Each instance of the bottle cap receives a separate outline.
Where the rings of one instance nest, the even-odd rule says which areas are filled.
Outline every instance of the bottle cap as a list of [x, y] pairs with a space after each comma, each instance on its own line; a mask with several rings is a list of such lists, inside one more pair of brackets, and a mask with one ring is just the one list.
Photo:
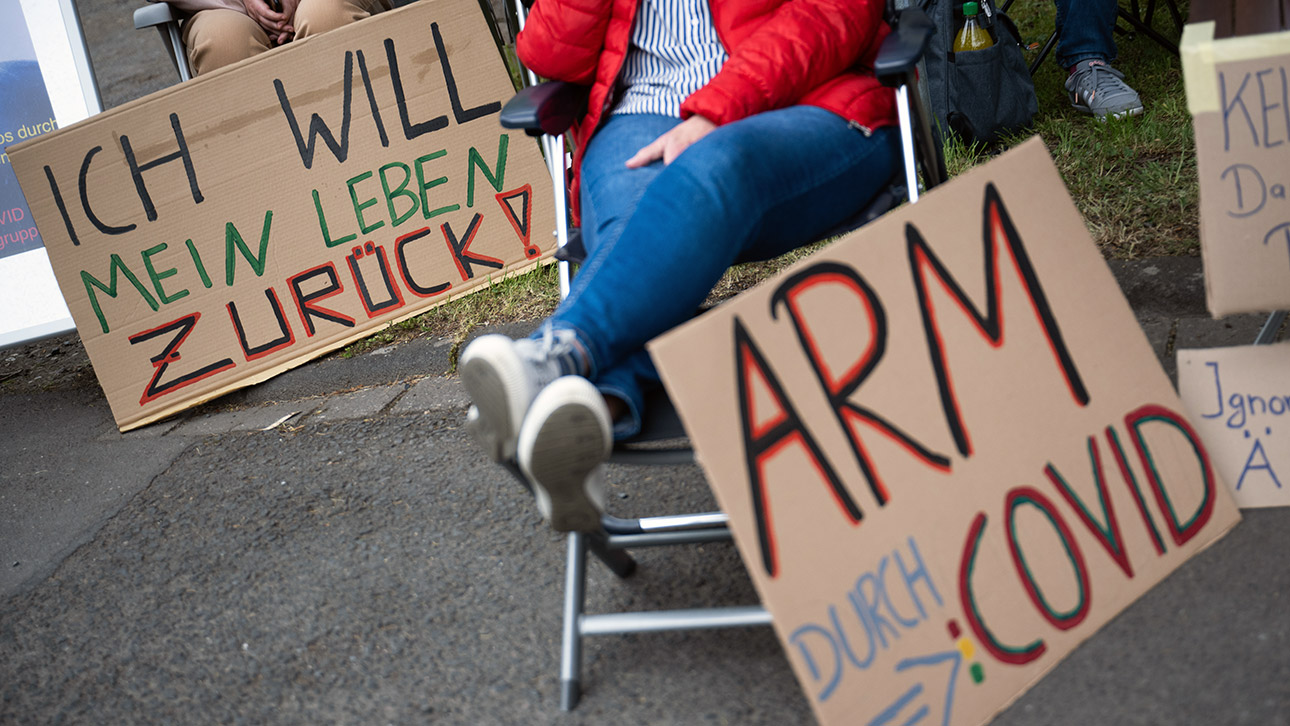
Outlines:
[[970, 1], [963, 4], [963, 14], [966, 16], [973, 16], [979, 14], [979, 3]]

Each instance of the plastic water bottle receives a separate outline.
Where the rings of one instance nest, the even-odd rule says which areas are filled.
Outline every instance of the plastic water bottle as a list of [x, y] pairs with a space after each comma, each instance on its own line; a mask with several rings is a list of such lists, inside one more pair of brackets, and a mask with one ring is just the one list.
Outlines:
[[963, 13], [965, 18], [963, 26], [956, 36], [953, 46], [953, 52], [959, 52], [980, 50], [993, 46], [993, 41], [988, 31], [979, 24], [977, 17], [980, 11], [979, 3], [970, 1], [963, 4]]

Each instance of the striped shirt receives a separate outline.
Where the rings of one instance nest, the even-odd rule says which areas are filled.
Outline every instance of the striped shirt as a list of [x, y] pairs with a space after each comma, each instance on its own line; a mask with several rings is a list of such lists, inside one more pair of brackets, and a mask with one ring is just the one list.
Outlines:
[[619, 83], [621, 94], [614, 114], [648, 113], [679, 117], [681, 103], [715, 76], [728, 57], [715, 29], [707, 0], [641, 0]]

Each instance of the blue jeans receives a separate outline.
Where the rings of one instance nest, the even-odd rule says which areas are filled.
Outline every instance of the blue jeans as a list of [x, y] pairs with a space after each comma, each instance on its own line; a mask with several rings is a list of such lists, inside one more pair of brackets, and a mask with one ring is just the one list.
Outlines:
[[573, 280], [571, 291], [548, 322], [556, 329], [572, 329], [589, 354], [590, 378], [605, 394], [624, 400], [631, 415], [615, 423], [615, 436], [622, 439], [638, 432], [644, 392], [660, 382], [644, 346], [647, 341], [693, 317], [711, 289], [733, 263], [769, 259], [816, 240], [860, 211], [900, 168], [897, 131], [884, 127], [867, 136], [838, 116], [817, 107], [799, 106], [759, 114], [715, 129], [665, 167], [660, 161], [641, 169], [626, 169], [625, 160], [680, 122], [677, 118], [645, 114], [613, 115], [590, 141], [582, 163], [582, 235], [589, 255]]
[[1059, 40], [1056, 52], [1056, 62], [1062, 67], [1068, 69], [1083, 60], [1098, 58], [1110, 62], [1116, 58], [1117, 51], [1113, 36], [1118, 8], [1117, 0], [1056, 0], [1056, 26]]

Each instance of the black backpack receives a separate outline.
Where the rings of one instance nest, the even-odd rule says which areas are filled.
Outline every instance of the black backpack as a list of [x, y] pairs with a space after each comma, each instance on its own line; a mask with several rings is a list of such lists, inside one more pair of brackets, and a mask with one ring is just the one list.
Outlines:
[[1037, 99], [1015, 24], [989, 0], [980, 0], [982, 24], [990, 31], [995, 40], [994, 46], [982, 50], [959, 53], [952, 52], [954, 39], [963, 23], [962, 0], [913, 0], [923, 8], [936, 26], [926, 56], [926, 82], [931, 112], [942, 133], [951, 132], [967, 143], [975, 141], [990, 143], [997, 141], [1001, 133], [1019, 131], [1028, 127], [1038, 109]]

